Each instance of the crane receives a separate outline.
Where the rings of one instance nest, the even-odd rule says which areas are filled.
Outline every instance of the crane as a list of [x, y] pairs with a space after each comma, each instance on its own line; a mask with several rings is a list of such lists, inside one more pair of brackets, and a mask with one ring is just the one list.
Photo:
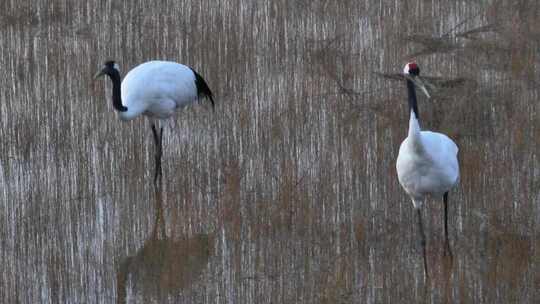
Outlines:
[[428, 195], [434, 197], [443, 197], [444, 209], [444, 230], [446, 247], [451, 257], [451, 252], [448, 237], [448, 193], [459, 181], [458, 147], [449, 137], [441, 133], [420, 130], [419, 115], [415, 86], [419, 87], [430, 99], [429, 94], [420, 75], [420, 70], [416, 62], [410, 62], [405, 65], [403, 72], [407, 83], [409, 112], [410, 113], [408, 135], [401, 144], [396, 164], [397, 173], [399, 182], [411, 199], [418, 218], [418, 227], [420, 234], [424, 260], [424, 273], [427, 278], [428, 274], [426, 256], [426, 240], [422, 223], [421, 208]]
[[[131, 120], [139, 116], [144, 115], [151, 118], [166, 119], [174, 115], [176, 111], [195, 102], [200, 98], [208, 98], [211, 102], [213, 109], [215, 105], [212, 93], [205, 80], [193, 69], [185, 65], [169, 61], [148, 61], [137, 66], [128, 72], [122, 81], [118, 64], [111, 60], [105, 62], [101, 70], [94, 75], [94, 80], [106, 74], [112, 82], [112, 104], [122, 120]], [[162, 173], [161, 166], [162, 149], [163, 127], [160, 128], [159, 135], [154, 121], [152, 121], [151, 126], [156, 147], [154, 183]]]

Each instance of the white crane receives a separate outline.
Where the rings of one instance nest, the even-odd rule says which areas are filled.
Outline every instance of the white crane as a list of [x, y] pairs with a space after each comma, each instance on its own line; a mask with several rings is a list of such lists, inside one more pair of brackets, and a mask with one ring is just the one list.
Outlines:
[[447, 221], [448, 199], [448, 192], [459, 182], [458, 147], [449, 137], [443, 134], [429, 131], [421, 131], [420, 127], [415, 85], [421, 88], [426, 95], [430, 97], [419, 75], [420, 70], [415, 62], [405, 64], [404, 71], [407, 84], [409, 109], [410, 117], [408, 135], [402, 143], [400, 147], [396, 165], [397, 173], [400, 184], [411, 198], [418, 215], [418, 225], [420, 233], [424, 260], [424, 273], [427, 278], [426, 244], [421, 215], [421, 207], [428, 195], [436, 197], [443, 196], [444, 208], [444, 229], [446, 248], [451, 255], [450, 247], [448, 239], [448, 225]]
[[[175, 62], [165, 61], [150, 61], [139, 65], [128, 72], [122, 82], [118, 65], [113, 61], [107, 61], [99, 72], [95, 74], [94, 79], [107, 74], [113, 82], [112, 95], [113, 106], [122, 120], [131, 120], [141, 115], [145, 115], [152, 118], [165, 119], [171, 117], [178, 110], [193, 103], [200, 98], [204, 97], [209, 98], [214, 108], [213, 95], [205, 80], [192, 68]], [[154, 183], [161, 174], [161, 163], [163, 128], [161, 127], [159, 136], [154, 121], [151, 124], [156, 146], [156, 162]]]

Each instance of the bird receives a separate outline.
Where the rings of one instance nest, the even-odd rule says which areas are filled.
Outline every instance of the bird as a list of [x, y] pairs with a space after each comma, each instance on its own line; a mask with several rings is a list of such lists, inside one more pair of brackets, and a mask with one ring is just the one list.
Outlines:
[[159, 136], [156, 126], [155, 119], [167, 119], [171, 117], [180, 109], [193, 103], [201, 98], [209, 99], [214, 109], [215, 105], [214, 97], [212, 92], [203, 77], [192, 68], [176, 62], [155, 60], [142, 63], [130, 70], [122, 81], [118, 64], [113, 59], [105, 62], [100, 70], [94, 76], [95, 80], [106, 74], [112, 82], [112, 104], [121, 120], [128, 121], [143, 115], [150, 118], [152, 131], [156, 147], [154, 184], [162, 174], [161, 166], [163, 127], [160, 128]]
[[459, 177], [458, 146], [446, 135], [441, 133], [421, 130], [416, 91], [416, 87], [420, 88], [428, 98], [431, 98], [420, 75], [420, 70], [416, 62], [410, 62], [405, 65], [403, 72], [408, 91], [409, 121], [408, 135], [401, 143], [396, 163], [397, 174], [400, 185], [410, 197], [417, 213], [418, 227], [420, 234], [424, 260], [424, 275], [428, 277], [428, 271], [426, 257], [426, 241], [422, 222], [421, 209], [427, 197], [443, 197], [444, 209], [444, 229], [446, 248], [452, 257], [448, 237], [448, 192], [459, 183]]

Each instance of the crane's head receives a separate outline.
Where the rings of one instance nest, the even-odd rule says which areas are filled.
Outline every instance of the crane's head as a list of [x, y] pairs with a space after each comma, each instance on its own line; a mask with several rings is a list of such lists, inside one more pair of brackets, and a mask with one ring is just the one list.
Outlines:
[[94, 76], [94, 79], [98, 78], [104, 75], [108, 75], [111, 76], [114, 74], [119, 74], [119, 67], [117, 63], [114, 63], [116, 62], [111, 60], [105, 62], [101, 70], [97, 72]]
[[404, 75], [417, 76], [420, 74], [420, 70], [416, 62], [410, 62], [406, 64], [403, 70]]
[[414, 62], [411, 62], [407, 63], [403, 69], [403, 71], [405, 78], [413, 82], [416, 86], [420, 88], [428, 98], [432, 98], [431, 97], [425, 86], [424, 81], [420, 76], [420, 70], [416, 62], [412, 61]]

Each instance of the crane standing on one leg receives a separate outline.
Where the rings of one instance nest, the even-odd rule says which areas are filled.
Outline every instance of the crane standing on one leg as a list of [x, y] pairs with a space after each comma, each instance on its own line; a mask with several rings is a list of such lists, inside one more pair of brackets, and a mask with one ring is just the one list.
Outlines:
[[[205, 97], [209, 98], [214, 108], [213, 95], [205, 81], [196, 71], [189, 67], [178, 63], [166, 61], [150, 61], [139, 65], [128, 72], [122, 82], [118, 65], [113, 61], [106, 61], [102, 69], [93, 78], [97, 78], [103, 75], [108, 75], [113, 82], [112, 95], [113, 106], [122, 120], [131, 120], [141, 115], [163, 119], [171, 117], [177, 110], [195, 102], [198, 98]], [[161, 175], [161, 164], [163, 128], [160, 128], [160, 133], [152, 122], [152, 130], [156, 147], [154, 184]]]
[[443, 134], [429, 131], [421, 131], [419, 123], [419, 116], [415, 86], [419, 86], [428, 97], [430, 97], [419, 75], [420, 71], [416, 63], [412, 62], [405, 65], [404, 73], [407, 80], [409, 111], [410, 115], [408, 135], [400, 147], [396, 166], [399, 182], [410, 197], [417, 212], [419, 229], [424, 260], [424, 271], [427, 278], [426, 243], [420, 209], [427, 195], [438, 196], [443, 196], [444, 208], [444, 221], [446, 250], [451, 254], [448, 237], [447, 211], [448, 199], [448, 192], [459, 182], [459, 168], [457, 156], [458, 147], [450, 138]]

